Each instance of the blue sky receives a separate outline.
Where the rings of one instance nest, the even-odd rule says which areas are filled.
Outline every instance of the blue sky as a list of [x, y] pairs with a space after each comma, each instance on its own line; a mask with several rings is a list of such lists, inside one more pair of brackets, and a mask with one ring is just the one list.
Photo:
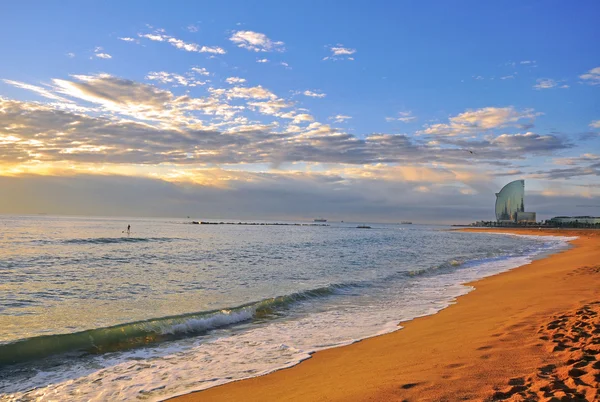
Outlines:
[[[600, 100], [599, 6], [597, 2], [424, 2], [169, 2], [62, 2], [58, 4], [22, 1], [4, 5], [1, 21], [0, 96], [9, 111], [0, 114], [0, 172], [9, 183], [50, 183], [60, 177], [75, 189], [81, 179], [101, 179], [110, 194], [110, 178], [156, 182], [157, 191], [164, 191], [162, 181], [174, 186], [172, 191], [193, 191], [188, 208], [200, 214], [302, 218], [323, 213], [367, 219], [402, 218], [409, 210], [425, 221], [437, 214], [451, 220], [492, 218], [493, 191], [511, 179], [524, 178], [534, 203], [543, 214], [600, 214], [598, 210], [573, 205], [589, 204], [600, 195]], [[238, 199], [247, 191], [255, 193], [257, 206], [232, 205], [228, 210], [209, 209], [199, 201], [206, 191], [222, 191], [218, 197]], [[260, 207], [262, 197], [312, 193], [311, 209], [289, 200], [274, 214]], [[32, 212], [41, 208], [66, 213], [55, 205], [23, 207], [17, 192], [13, 200], [0, 204], [3, 212]], [[178, 209], [171, 204], [145, 213], [172, 216]], [[137, 211], [119, 207], [104, 213], [131, 214]], [[353, 208], [338, 208], [351, 199]], [[24, 110], [33, 122], [23, 123]]]

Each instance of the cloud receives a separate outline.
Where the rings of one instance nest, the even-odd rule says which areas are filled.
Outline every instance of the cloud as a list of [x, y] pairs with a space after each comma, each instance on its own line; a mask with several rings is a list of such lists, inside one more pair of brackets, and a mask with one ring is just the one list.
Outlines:
[[342, 47], [344, 45], [339, 45], [339, 47], [331, 47], [330, 49], [332, 52], [334, 56], [349, 55], [356, 53], [356, 50], [354, 49]]
[[269, 60], [265, 58], [261, 59], [259, 59], [255, 62], [260, 63], [265, 63], [269, 62]]
[[[254, 87], [234, 87], [226, 90], [222, 90], [222, 92], [226, 97], [230, 99], [234, 98], [255, 99], [275, 99], [278, 97], [270, 91], [259, 85]], [[221, 91], [216, 91], [212, 89], [213, 93], [217, 94]], [[211, 89], [208, 90], [211, 91]]]
[[458, 115], [450, 118], [448, 124], [435, 124], [427, 126], [420, 134], [439, 135], [445, 135], [454, 136], [464, 134], [471, 135], [479, 132], [517, 125], [520, 121], [525, 120], [533, 122], [540, 113], [535, 112], [531, 109], [520, 111], [515, 110], [512, 106], [500, 108], [494, 107], [489, 107], [473, 110], [469, 110]]
[[107, 111], [119, 113], [141, 119], [160, 121], [161, 120], [175, 122], [182, 118], [182, 112], [176, 106], [177, 101], [171, 92], [148, 85], [129, 80], [116, 77], [106, 74], [99, 74], [95, 75], [76, 75], [72, 77], [78, 81], [73, 81], [61, 79], [52, 79], [57, 93], [99, 105]]
[[66, 53], [66, 56], [70, 58], [74, 58], [76, 56], [75, 53], [71, 52], [67, 52], [69, 53]]
[[308, 90], [307, 90], [302, 93], [302, 94], [308, 97], [321, 98], [327, 97], [326, 96], [326, 94], [321, 92], [316, 92]]
[[257, 101], [248, 102], [248, 106], [253, 110], [257, 110], [261, 113], [267, 115], [281, 116], [281, 110], [289, 108], [293, 106], [292, 104], [282, 99], [276, 99], [272, 100], [256, 102]]
[[586, 73], [579, 76], [584, 82], [590, 85], [600, 85], [600, 67], [595, 67]]
[[331, 52], [331, 56], [327, 56], [322, 59], [323, 61], [328, 60], [336, 61], [339, 60], [354, 60], [354, 57], [350, 57], [356, 53], [356, 49], [348, 48], [341, 44], [337, 44], [336, 46], [328, 46], [328, 48]]
[[189, 73], [185, 76], [174, 73], [162, 72], [150, 72], [146, 75], [146, 79], [155, 81], [159, 82], [163, 84], [174, 84], [174, 86], [178, 86], [193, 87], [200, 85], [204, 85], [207, 83], [202, 81], [194, 80]]
[[137, 39], [130, 37], [120, 37], [117, 39], [127, 42], [133, 42], [137, 43], [138, 41]]
[[559, 86], [560, 83], [553, 79], [543, 78], [537, 80], [537, 84], [532, 87], [537, 90], [547, 89], [554, 88], [558, 86], [564, 89], [569, 88], [569, 85], [561, 85]]
[[484, 80], [484, 77], [479, 75], [477, 76], [472, 76], [473, 79], [478, 80]]
[[595, 128], [600, 128], [600, 120], [594, 120], [596, 121], [592, 121], [589, 125], [590, 127]]
[[508, 150], [520, 153], [549, 153], [553, 151], [569, 148], [572, 145], [558, 137], [551, 135], [540, 135], [532, 132], [528, 132], [524, 134], [503, 134], [495, 138], [491, 142], [492, 145], [497, 145]]
[[555, 179], [568, 179], [585, 176], [600, 176], [600, 155], [588, 153], [576, 157], [557, 159], [553, 162], [558, 165], [569, 166], [565, 168], [558, 168], [547, 170], [540, 170], [534, 173], [534, 177], [538, 178]]
[[353, 118], [350, 116], [338, 114], [329, 118], [330, 119], [337, 123], [343, 123], [347, 120], [348, 120]]
[[194, 33], [195, 33], [199, 31], [199, 27], [197, 25], [191, 24], [187, 27], [187, 29], [188, 31]]
[[297, 124], [303, 122], [310, 122], [314, 121], [313, 115], [312, 117], [311, 115], [304, 113], [300, 114], [298, 114], [293, 117], [293, 123]]
[[54, 100], [62, 102], [66, 102], [70, 103], [71, 101], [65, 98], [60, 96], [45, 88], [38, 86], [16, 81], [4, 79], [2, 81], [6, 83], [15, 87], [28, 90], [34, 92], [43, 97]]
[[[448, 129], [466, 131], [467, 137], [445, 135], [434, 139], [395, 134], [379, 133], [356, 136], [317, 121], [309, 111], [301, 109], [262, 86], [247, 87], [209, 88], [205, 97], [195, 98], [190, 95], [177, 96], [168, 90], [106, 74], [76, 75], [69, 79], [55, 79], [47, 91], [84, 104], [92, 103], [95, 108], [86, 110], [79, 104], [73, 104], [70, 109], [60, 105], [13, 101], [2, 98], [0, 102], [0, 165], [14, 164], [19, 169], [66, 164], [70, 166], [101, 166], [105, 169], [114, 164], [137, 165], [155, 169], [168, 165], [176, 165], [174, 174], [191, 165], [224, 164], [231, 166], [242, 164], [259, 164], [275, 167], [315, 163], [348, 165], [342, 175], [353, 176], [375, 174], [369, 165], [458, 166], [465, 164], [465, 148], [476, 152], [468, 161], [470, 167], [494, 166], [492, 173], [500, 173], [503, 168], [515, 169], [509, 161], [525, 159], [527, 155], [545, 155], [554, 151], [569, 148], [570, 144], [557, 136], [530, 133], [493, 135], [487, 132], [483, 138], [472, 136], [480, 128], [519, 126], [522, 118], [537, 116], [532, 110], [518, 111], [511, 108], [487, 108], [467, 111], [449, 119]], [[179, 85], [178, 80], [189, 76], [157, 72], [154, 78]], [[336, 123], [345, 123], [351, 116], [337, 115], [329, 118]], [[412, 118], [411, 112], [403, 112], [399, 118]], [[382, 168], [380, 173], [391, 172]]]
[[246, 82], [246, 79], [237, 77], [228, 77], [225, 81], [230, 84], [238, 84]]
[[152, 41], [166, 42], [179, 49], [184, 51], [202, 53], [221, 54], [225, 54], [226, 52], [223, 48], [216, 46], [205, 46], [190, 42], [184, 42], [184, 41], [165, 34], [164, 35], [163, 30], [159, 30], [154, 33], [146, 34], [138, 34], [139, 37], [148, 39]]
[[104, 48], [100, 47], [96, 47], [94, 50], [94, 57], [98, 58], [107, 59], [112, 59], [112, 57], [110, 54], [102, 52]]
[[282, 62], [278, 63], [282, 66], [283, 66], [287, 69], [292, 69], [287, 62]]
[[417, 117], [412, 115], [412, 114], [411, 110], [407, 112], [400, 112], [398, 113], [399, 117], [386, 117], [385, 119], [387, 122], [398, 121], [405, 123], [408, 123], [417, 119]]
[[206, 68], [204, 68], [192, 67], [190, 70], [195, 73], [199, 75], [208, 76], [210, 75]]
[[[463, 223], [494, 216], [487, 195], [464, 195], [459, 185], [433, 186], [426, 182], [408, 182], [381, 180], [367, 177], [350, 179], [334, 174], [315, 174], [249, 173], [204, 169], [190, 171], [190, 177], [200, 179], [199, 183], [160, 180], [155, 178], [129, 177], [116, 175], [72, 174], [61, 176], [23, 175], [19, 177], [0, 177], [0, 185], [12, 196], [0, 198], [0, 210], [6, 213], [22, 214], [44, 212], [51, 214], [72, 214], [110, 216], [167, 216], [183, 220], [188, 214], [194, 218], [227, 216], [242, 220], [271, 219], [310, 219], [321, 214], [332, 220], [400, 221], [409, 217], [412, 221], [455, 223]], [[223, 178], [229, 178], [227, 188], [203, 183], [204, 177], [211, 183], [219, 182]], [[417, 192], [419, 187], [428, 187], [428, 192]], [[442, 209], [439, 205], [439, 198], [446, 201]], [[398, 202], [397, 194], [403, 194], [402, 203]]]
[[281, 52], [285, 51], [284, 43], [280, 41], [273, 41], [266, 36], [265, 34], [251, 31], [238, 31], [233, 33], [229, 39], [239, 47], [256, 52], [267, 52], [276, 51]]
[[514, 79], [514, 75], [506, 75], [508, 76], [504, 76], [500, 77], [501, 80]]

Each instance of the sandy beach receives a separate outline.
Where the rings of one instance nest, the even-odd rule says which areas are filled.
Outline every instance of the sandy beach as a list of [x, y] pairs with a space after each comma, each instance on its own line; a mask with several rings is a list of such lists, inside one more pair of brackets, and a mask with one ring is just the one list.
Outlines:
[[[475, 290], [459, 298], [455, 304], [437, 314], [402, 323], [403, 330], [372, 338], [347, 346], [321, 351], [299, 365], [264, 376], [236, 382], [175, 398], [177, 402], [200, 401], [418, 401], [497, 400], [598, 400], [600, 371], [600, 231], [574, 230], [504, 229], [495, 231], [518, 234], [576, 236], [572, 248], [507, 272], [471, 283]], [[464, 229], [471, 231], [483, 230], [489, 233], [493, 229]]]

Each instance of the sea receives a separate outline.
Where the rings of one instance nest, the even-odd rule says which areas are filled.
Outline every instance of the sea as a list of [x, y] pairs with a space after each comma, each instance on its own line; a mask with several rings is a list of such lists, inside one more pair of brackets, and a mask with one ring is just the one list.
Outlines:
[[156, 401], [293, 366], [310, 357], [316, 351], [357, 342], [363, 339], [399, 330], [403, 322], [440, 311], [474, 288], [466, 283], [529, 263], [534, 259], [565, 249], [569, 238], [456, 232], [445, 226], [370, 223], [370, 229], [358, 229], [359, 223], [328, 222], [325, 227], [299, 222], [252, 222], [226, 221], [216, 225], [192, 224], [190, 219], [153, 219], [0, 215], [0, 401], [116, 401], [133, 400]]

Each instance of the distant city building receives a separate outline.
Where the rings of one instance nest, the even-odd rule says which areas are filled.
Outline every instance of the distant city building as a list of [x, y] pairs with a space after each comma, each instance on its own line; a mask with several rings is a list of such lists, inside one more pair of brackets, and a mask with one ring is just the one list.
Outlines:
[[495, 193], [497, 197], [495, 207], [496, 219], [500, 222], [505, 221], [516, 222], [517, 218], [517, 212], [524, 212], [524, 180], [517, 180], [512, 182], [511, 182], [504, 186], [499, 193]]
[[505, 185], [496, 196], [495, 212], [497, 221], [501, 223], [527, 223], [536, 222], [536, 212], [525, 212], [524, 201], [525, 180], [515, 180]]
[[549, 220], [550, 223], [559, 224], [566, 224], [571, 225], [576, 223], [581, 224], [591, 224], [593, 225], [600, 224], [600, 217], [584, 216], [576, 216], [572, 217], [564, 216], [559, 216], [553, 218]]

